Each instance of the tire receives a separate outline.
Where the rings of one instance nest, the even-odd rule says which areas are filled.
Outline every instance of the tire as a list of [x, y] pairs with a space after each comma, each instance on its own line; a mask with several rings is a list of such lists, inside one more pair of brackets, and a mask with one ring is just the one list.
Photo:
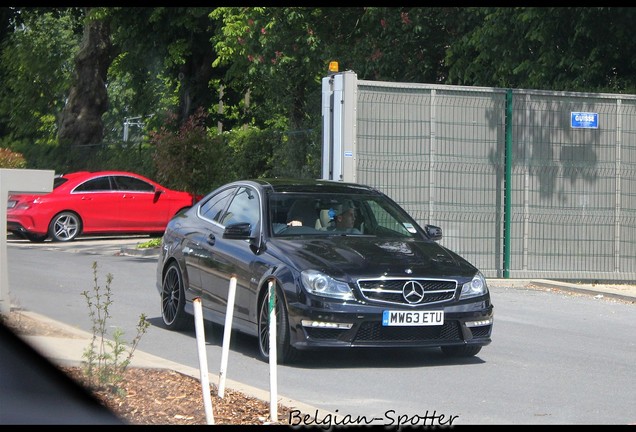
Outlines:
[[462, 346], [442, 346], [441, 349], [444, 355], [451, 357], [469, 357], [474, 356], [480, 352], [482, 348], [481, 346], [471, 345], [464, 345]]
[[24, 233], [24, 237], [30, 241], [30, 242], [37, 243], [41, 243], [45, 241], [48, 237], [48, 235], [47, 234], [43, 235], [39, 235], [30, 233]]
[[[290, 345], [290, 335], [288, 315], [280, 290], [277, 287], [276, 294], [276, 303], [275, 308], [276, 312], [277, 356], [277, 362], [281, 364], [286, 364], [291, 363], [297, 360], [299, 356], [299, 352]], [[258, 328], [258, 337], [259, 355], [264, 361], [269, 361], [269, 297], [266, 292], [259, 305]]]
[[179, 330], [188, 329], [192, 326], [193, 320], [185, 313], [185, 303], [186, 303], [183, 277], [181, 271], [176, 263], [172, 262], [167, 269], [162, 282], [161, 303], [161, 314], [164, 325], [171, 330]]
[[53, 218], [49, 225], [49, 235], [53, 241], [60, 242], [68, 242], [73, 240], [81, 233], [82, 225], [81, 219], [76, 213], [70, 212], [61, 212]]

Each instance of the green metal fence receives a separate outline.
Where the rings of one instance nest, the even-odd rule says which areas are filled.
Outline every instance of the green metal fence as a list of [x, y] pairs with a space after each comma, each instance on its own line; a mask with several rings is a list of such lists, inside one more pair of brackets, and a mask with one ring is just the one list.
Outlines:
[[[347, 94], [355, 94], [353, 124], [343, 127], [354, 127], [353, 139], [346, 145], [354, 163], [343, 179], [376, 186], [402, 204], [419, 222], [439, 225], [445, 230], [442, 244], [458, 252], [479, 267], [487, 277], [635, 280], [636, 273], [636, 96], [396, 83], [355, 80], [356, 90]], [[595, 113], [598, 127], [573, 127], [573, 112]]]

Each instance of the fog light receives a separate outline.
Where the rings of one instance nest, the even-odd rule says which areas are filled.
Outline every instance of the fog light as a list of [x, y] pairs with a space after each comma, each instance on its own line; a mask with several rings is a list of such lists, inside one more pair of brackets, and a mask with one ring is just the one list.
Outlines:
[[304, 327], [320, 328], [343, 329], [349, 329], [354, 325], [349, 323], [342, 323], [326, 322], [306, 320], [302, 320], [301, 322]]
[[468, 327], [477, 327], [481, 326], [492, 325], [493, 324], [493, 320], [494, 319], [491, 318], [484, 320], [473, 321], [467, 322], [464, 324]]

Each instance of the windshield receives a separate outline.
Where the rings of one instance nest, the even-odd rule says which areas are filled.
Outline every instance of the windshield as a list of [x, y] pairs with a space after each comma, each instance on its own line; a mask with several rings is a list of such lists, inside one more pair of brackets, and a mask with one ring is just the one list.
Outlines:
[[272, 221], [271, 231], [273, 236], [326, 235], [371, 235], [385, 237], [421, 237], [414, 221], [402, 210], [392, 202], [380, 196], [374, 195], [362, 195], [348, 196], [313, 194], [272, 194], [269, 198], [270, 221]]

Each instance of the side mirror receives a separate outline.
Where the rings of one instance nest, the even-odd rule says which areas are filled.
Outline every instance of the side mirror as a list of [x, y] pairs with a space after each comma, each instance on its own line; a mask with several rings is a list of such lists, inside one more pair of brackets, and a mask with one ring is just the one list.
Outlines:
[[243, 223], [230, 224], [226, 227], [223, 234], [223, 238], [235, 240], [244, 240], [249, 239], [251, 251], [257, 255], [265, 251], [265, 245], [260, 230], [260, 226], [257, 222], [253, 235], [252, 232], [251, 223]]
[[437, 241], [442, 239], [442, 229], [439, 227], [433, 225], [427, 224], [424, 228], [425, 231], [427, 236], [432, 240]]
[[251, 230], [251, 224], [246, 222], [242, 223], [231, 224], [226, 227], [223, 233], [223, 238], [229, 239], [233, 239], [242, 240], [250, 238]]
[[154, 195], [153, 202], [157, 202], [160, 196], [160, 195], [164, 193], [164, 190], [160, 189], [156, 189], [154, 193]]

